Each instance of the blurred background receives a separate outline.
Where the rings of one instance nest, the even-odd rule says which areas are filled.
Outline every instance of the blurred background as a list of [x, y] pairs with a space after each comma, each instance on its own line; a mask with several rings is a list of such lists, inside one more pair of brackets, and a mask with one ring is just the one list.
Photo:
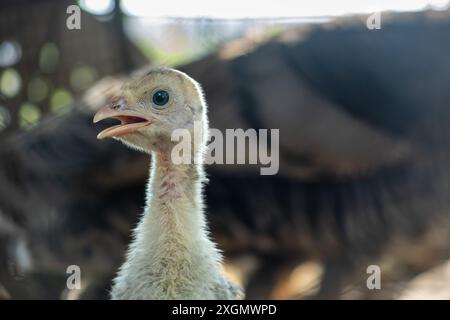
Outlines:
[[[450, 22], [449, 0], [380, 1], [360, 0], [302, 2], [285, 0], [261, 4], [233, 0], [214, 2], [204, 0], [190, 1], [84, 0], [80, 1], [2, 0], [0, 12], [0, 299], [106, 299], [113, 275], [123, 261], [126, 248], [144, 202], [144, 187], [148, 174], [148, 156], [127, 149], [115, 141], [98, 142], [95, 137], [103, 125], [92, 125], [92, 114], [112, 98], [130, 73], [151, 66], [170, 66], [185, 71], [202, 84], [208, 101], [211, 127], [223, 130], [230, 128], [280, 129], [280, 170], [277, 176], [261, 176], [256, 165], [212, 165], [207, 168], [210, 180], [205, 192], [212, 235], [226, 256], [226, 272], [246, 288], [248, 299], [303, 299], [326, 298], [355, 299], [450, 299]], [[82, 290], [67, 290], [67, 266], [79, 265], [82, 272]], [[382, 289], [370, 291], [366, 285], [368, 265], [381, 266]], [[81, 8], [81, 29], [67, 29], [68, 7], [74, 4]]]

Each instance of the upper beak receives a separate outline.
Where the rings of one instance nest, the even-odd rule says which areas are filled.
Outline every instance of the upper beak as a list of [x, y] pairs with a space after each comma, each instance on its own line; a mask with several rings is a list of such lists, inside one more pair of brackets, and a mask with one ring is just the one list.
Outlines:
[[95, 115], [92, 122], [96, 123], [102, 120], [109, 118], [120, 120], [121, 124], [110, 127], [102, 131], [97, 135], [97, 139], [102, 139], [110, 137], [117, 137], [129, 133], [133, 132], [140, 128], [150, 125], [154, 120], [153, 118], [149, 117], [138, 112], [133, 110], [125, 109], [125, 110], [116, 104], [112, 104], [101, 108]]

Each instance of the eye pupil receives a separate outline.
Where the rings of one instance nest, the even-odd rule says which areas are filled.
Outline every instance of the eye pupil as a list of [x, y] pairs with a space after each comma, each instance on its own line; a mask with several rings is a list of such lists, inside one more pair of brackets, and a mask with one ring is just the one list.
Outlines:
[[153, 103], [157, 106], [163, 106], [168, 103], [169, 99], [169, 95], [167, 91], [161, 90], [157, 90], [153, 95], [153, 99], [152, 97]]

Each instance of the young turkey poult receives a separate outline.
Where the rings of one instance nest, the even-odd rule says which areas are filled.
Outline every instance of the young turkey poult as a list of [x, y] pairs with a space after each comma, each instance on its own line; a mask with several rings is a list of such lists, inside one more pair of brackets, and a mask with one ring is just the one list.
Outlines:
[[[229, 281], [222, 272], [221, 255], [215, 245], [209, 238], [203, 211], [202, 184], [205, 180], [203, 168], [203, 152], [206, 146], [208, 128], [207, 109], [200, 87], [194, 80], [182, 72], [166, 68], [153, 70], [142, 76], [137, 77], [123, 84], [120, 96], [114, 98], [111, 104], [99, 110], [94, 117], [94, 122], [109, 118], [119, 119], [122, 123], [99, 132], [98, 139], [113, 137], [134, 148], [152, 154], [150, 178], [147, 189], [147, 203], [141, 220], [137, 227], [125, 261], [115, 278], [111, 294], [113, 299], [233, 299], [242, 298], [242, 291]], [[189, 164], [174, 164], [171, 158], [172, 148], [179, 143], [171, 140], [172, 132], [176, 129], [187, 129], [191, 137], [191, 160]], [[201, 124], [201, 133], [194, 136], [194, 122]]]

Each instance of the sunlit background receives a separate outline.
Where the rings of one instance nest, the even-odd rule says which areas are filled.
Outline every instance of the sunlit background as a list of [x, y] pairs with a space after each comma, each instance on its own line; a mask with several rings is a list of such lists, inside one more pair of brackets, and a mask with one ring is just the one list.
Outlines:
[[[262, 18], [298, 18], [332, 16], [356, 13], [368, 13], [376, 10], [415, 11], [427, 8], [438, 9], [445, 9], [448, 4], [448, 0], [399, 0], [395, 1], [385, 0], [374, 1], [370, 0], [353, 0], [331, 1], [327, 0], [309, 1], [287, 0], [266, 2], [261, 6], [256, 6], [250, 1], [231, 0], [223, 2], [213, 2], [206, 0], [185, 1], [181, 0], [169, 0], [157, 3], [148, 1], [132, 0], [122, 0], [121, 5], [122, 10], [128, 15], [142, 17], [150, 17], [159, 18], [163, 17], [188, 18], [199, 18], [203, 17], [225, 19]], [[83, 0], [79, 2], [84, 9], [94, 14], [102, 15], [112, 12], [114, 5], [113, 0]]]

